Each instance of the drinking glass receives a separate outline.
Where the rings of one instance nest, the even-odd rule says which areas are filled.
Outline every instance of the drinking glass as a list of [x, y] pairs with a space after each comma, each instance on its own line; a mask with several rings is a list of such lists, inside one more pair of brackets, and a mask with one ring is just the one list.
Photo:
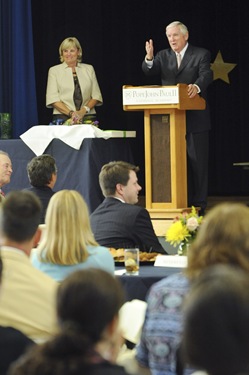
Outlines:
[[126, 272], [127, 275], [139, 275], [139, 250], [138, 248], [134, 248], [132, 249], [125, 249], [124, 252], [124, 260]]

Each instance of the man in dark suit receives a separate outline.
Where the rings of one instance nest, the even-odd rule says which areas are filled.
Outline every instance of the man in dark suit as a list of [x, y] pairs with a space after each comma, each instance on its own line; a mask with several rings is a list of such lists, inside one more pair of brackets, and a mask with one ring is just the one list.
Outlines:
[[91, 225], [96, 241], [103, 246], [111, 248], [129, 248], [138, 247], [141, 251], [166, 253], [159, 241], [154, 231], [148, 211], [144, 208], [137, 205], [139, 192], [142, 188], [138, 183], [137, 175], [138, 167], [123, 161], [113, 161], [103, 166], [100, 173], [99, 178], [100, 186], [105, 199], [90, 216]]
[[50, 200], [54, 193], [53, 188], [56, 182], [57, 178], [57, 169], [55, 160], [50, 154], [46, 154], [34, 157], [28, 164], [27, 167], [27, 171], [31, 187], [27, 189], [31, 191], [37, 195], [41, 201], [42, 205], [42, 209], [41, 218], [40, 222], [41, 224], [45, 222], [45, 217], [48, 204]]
[[213, 73], [210, 67], [210, 62], [211, 56], [208, 50], [190, 45], [187, 40], [189, 36], [187, 27], [179, 21], [175, 21], [166, 26], [166, 35], [171, 48], [165, 49], [160, 51], [154, 56], [153, 42], [151, 39], [145, 44], [146, 54], [145, 59], [142, 64], [142, 69], [146, 75], [160, 75], [162, 86], [175, 85], [179, 83], [183, 83], [187, 84], [188, 96], [193, 99], [198, 94], [206, 100], [206, 110], [187, 110], [186, 117], [187, 134], [186, 134], [188, 162], [188, 205], [202, 208], [199, 213], [203, 215], [207, 204], [208, 188], [208, 160], [209, 142], [210, 118], [209, 109], [207, 101], [207, 89], [213, 79]]

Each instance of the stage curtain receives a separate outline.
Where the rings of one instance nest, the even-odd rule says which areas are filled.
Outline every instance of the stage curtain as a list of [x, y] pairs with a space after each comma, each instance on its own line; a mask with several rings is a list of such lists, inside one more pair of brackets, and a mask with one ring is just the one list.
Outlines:
[[33, 45], [32, 23], [31, 10], [31, 0], [0, 0], [0, 97], [0, 112], [6, 112], [11, 113], [13, 128], [12, 132], [13, 138], [17, 138], [30, 127], [38, 123], [36, 92]]

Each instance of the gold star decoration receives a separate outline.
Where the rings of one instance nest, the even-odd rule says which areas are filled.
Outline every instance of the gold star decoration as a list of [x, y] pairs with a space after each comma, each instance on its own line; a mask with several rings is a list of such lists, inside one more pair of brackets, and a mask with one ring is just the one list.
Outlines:
[[230, 83], [229, 79], [228, 74], [229, 73], [234, 69], [237, 64], [227, 63], [225, 63], [223, 59], [220, 51], [219, 51], [214, 61], [211, 65], [211, 69], [213, 70], [214, 74], [214, 80], [220, 79], [224, 81], [229, 84]]

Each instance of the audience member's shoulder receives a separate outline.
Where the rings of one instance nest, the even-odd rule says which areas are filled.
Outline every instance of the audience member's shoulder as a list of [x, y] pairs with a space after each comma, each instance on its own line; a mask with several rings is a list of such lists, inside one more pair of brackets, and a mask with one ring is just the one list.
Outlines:
[[96, 368], [94, 371], [95, 374], [107, 375], [128, 375], [123, 366], [119, 366], [118, 364], [112, 364], [106, 361], [104, 363], [99, 366], [99, 368]]
[[0, 374], [6, 374], [10, 365], [15, 361], [22, 355], [23, 355], [30, 346], [35, 345], [35, 342], [28, 337], [20, 331], [12, 327], [4, 327], [0, 326]]
[[107, 254], [111, 256], [109, 249], [107, 247], [99, 245], [100, 246], [94, 246], [88, 245], [87, 248], [88, 251], [91, 255], [92, 253], [95, 254], [97, 250], [98, 254]]
[[150, 215], [147, 209], [137, 204], [138, 205], [133, 205], [134, 209], [134, 212], [141, 217], [148, 219], [149, 218], [150, 220]]
[[35, 280], [39, 280], [37, 281], [45, 287], [43, 288], [47, 287], [52, 288], [54, 289], [58, 287], [58, 282], [56, 281], [52, 278], [43, 272], [36, 268], [35, 268], [31, 262], [32, 261], [31, 259], [30, 264], [32, 269], [32, 273]]
[[99, 245], [98, 249], [104, 253], [107, 253], [111, 255], [109, 250], [110, 249], [104, 246]]
[[143, 207], [137, 204], [132, 204], [126, 203], [124, 204], [126, 208], [128, 206], [130, 210], [138, 213], [148, 214], [148, 211]]
[[147, 297], [148, 309], [152, 314], [160, 305], [161, 307], [161, 313], [165, 313], [164, 312], [169, 309], [172, 314], [172, 310], [177, 311], [181, 308], [182, 302], [188, 292], [189, 288], [189, 283], [187, 279], [183, 274], [177, 273], [165, 278], [158, 282], [152, 285], [150, 289]]
[[9, 342], [13, 340], [13, 343], [23, 343], [24, 345], [28, 345], [35, 344], [34, 341], [33, 341], [22, 332], [12, 327], [6, 327], [0, 326], [0, 341], [1, 345], [2, 345], [7, 342]]
[[152, 285], [151, 290], [151, 291], [156, 292], [157, 292], [166, 288], [175, 289], [180, 290], [178, 289], [182, 289], [183, 291], [189, 288], [189, 281], [185, 275], [181, 272], [178, 272], [166, 277]]

